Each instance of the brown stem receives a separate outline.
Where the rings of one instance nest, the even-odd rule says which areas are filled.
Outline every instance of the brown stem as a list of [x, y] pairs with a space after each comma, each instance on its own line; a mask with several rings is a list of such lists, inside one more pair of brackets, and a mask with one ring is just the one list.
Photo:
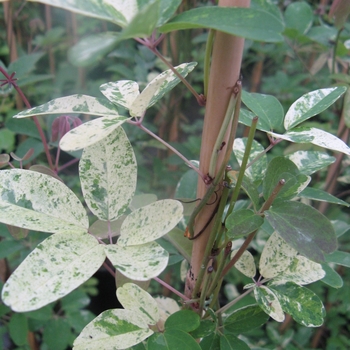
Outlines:
[[[227, 33], [217, 32], [215, 37], [210, 75], [209, 81], [208, 92], [202, 138], [202, 143], [200, 157], [200, 169], [203, 174], [207, 174], [209, 170], [211, 155], [223, 121], [232, 92], [232, 88], [239, 78], [240, 74], [242, 57], [243, 53], [244, 39], [226, 34]], [[190, 297], [194, 288], [195, 283], [200, 270], [205, 250], [213, 226], [211, 222], [206, 229], [194, 242], [192, 254], [191, 267], [186, 280], [185, 294]], [[195, 224], [195, 234], [205, 226], [212, 216], [216, 206], [204, 206], [202, 211], [198, 214]], [[251, 1], [247, 0], [219, 0], [219, 6], [226, 6], [249, 7]], [[197, 198], [203, 198], [207, 190], [206, 184], [199, 180], [197, 191]], [[221, 153], [217, 162], [217, 172], [221, 166], [226, 152]], [[229, 144], [229, 133], [225, 137], [226, 147], [232, 150], [232, 144]], [[221, 198], [221, 190], [219, 186], [218, 198]]]

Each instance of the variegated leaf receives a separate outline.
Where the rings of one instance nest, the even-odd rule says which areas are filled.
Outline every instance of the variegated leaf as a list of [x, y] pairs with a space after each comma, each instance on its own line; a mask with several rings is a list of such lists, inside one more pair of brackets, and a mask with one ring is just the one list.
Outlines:
[[254, 289], [254, 295], [256, 300], [258, 304], [264, 311], [266, 313], [271, 317], [278, 322], [284, 322], [285, 316], [280, 303], [275, 293], [270, 289], [265, 286], [261, 286]]
[[325, 271], [323, 269], [321, 264], [312, 261], [300, 255], [294, 257], [290, 265], [282, 272], [273, 279], [271, 285], [275, 285], [284, 284], [288, 282], [293, 282], [300, 285], [304, 285], [312, 283], [321, 279], [326, 275]]
[[[246, 276], [250, 278], [254, 277], [256, 273], [256, 267], [255, 265], [254, 258], [250, 252], [246, 250], [235, 264], [234, 266], [242, 273]], [[238, 249], [232, 251], [231, 256], [231, 260], [234, 256], [238, 251]]]
[[159, 312], [158, 308], [157, 303], [151, 296], [151, 295], [135, 284], [131, 283], [126, 283], [121, 287], [117, 289], [117, 296], [118, 300], [124, 308], [133, 312], [137, 313], [145, 320], [148, 325], [153, 325], [157, 323], [159, 319]]
[[111, 309], [103, 312], [87, 325], [73, 343], [73, 350], [125, 349], [141, 342], [153, 334], [153, 331], [149, 329], [147, 324], [142, 317], [132, 311], [123, 309]]
[[79, 165], [79, 173], [83, 195], [87, 205], [90, 209], [99, 219], [109, 221], [115, 220], [122, 215], [129, 205], [136, 189], [137, 173], [137, 167], [135, 155], [131, 145], [122, 127], [119, 127], [102, 140], [84, 149]]
[[60, 148], [65, 151], [76, 151], [86, 147], [90, 146], [106, 137], [125, 122], [129, 119], [122, 116], [112, 116], [110, 117], [106, 117], [98, 118], [83, 124], [78, 127], [71, 130], [63, 136], [60, 142]]
[[322, 325], [325, 314], [325, 310], [321, 300], [320, 300], [318, 296], [308, 289], [300, 286], [291, 282], [287, 282], [289, 283], [272, 287], [270, 288], [275, 294], [277, 296], [284, 311], [292, 316], [295, 321], [307, 327], [318, 327]]
[[280, 237], [276, 231], [270, 237], [266, 243], [261, 255], [259, 265], [259, 269], [262, 276], [266, 278], [272, 278], [278, 275], [284, 271], [288, 269], [296, 255], [297, 255], [297, 251], [288, 245], [283, 238]]
[[87, 1], [73, 0], [27, 0], [29, 1], [38, 2], [61, 8], [78, 14], [112, 22], [122, 27], [125, 27], [137, 13], [139, 9], [138, 0], [91, 0]]
[[327, 153], [315, 151], [308, 151], [300, 150], [298, 151], [286, 156], [289, 160], [293, 161], [298, 168], [301, 174], [310, 175], [314, 173], [323, 168], [327, 167], [335, 161], [335, 157], [328, 155]]
[[290, 130], [304, 121], [320, 113], [326, 109], [336, 101], [339, 97], [343, 95], [347, 88], [343, 86], [316, 90], [308, 93], [304, 95], [294, 102], [289, 109], [286, 114], [284, 121], [284, 126], [286, 130]]
[[175, 227], [182, 217], [183, 208], [181, 203], [175, 200], [167, 199], [155, 202], [134, 211], [126, 218], [121, 228], [121, 235], [118, 241], [118, 245], [123, 246], [129, 246], [143, 244], [151, 242], [161, 237]]
[[146, 281], [159, 275], [166, 267], [168, 263], [169, 255], [167, 251], [162, 248], [159, 244], [155, 242], [134, 246], [122, 247], [117, 244], [105, 246], [105, 251], [108, 258], [112, 263], [114, 267], [128, 278], [139, 281]]
[[334, 135], [320, 129], [315, 128], [311, 127], [312, 128], [295, 128], [291, 130], [284, 134], [280, 134], [269, 132], [270, 135], [275, 138], [297, 143], [311, 143], [318, 146], [328, 149], [344, 153], [345, 154], [350, 155], [350, 148], [341, 140]]
[[61, 298], [69, 293], [90, 278], [100, 267], [105, 259], [105, 255], [102, 245], [99, 244], [97, 240], [90, 235], [82, 231], [71, 231], [57, 233], [50, 236], [36, 247], [27, 257], [15, 271], [6, 282], [2, 291], [2, 298], [3, 302], [17, 312], [24, 312], [38, 309], [48, 304]]
[[[257, 141], [253, 140], [251, 151], [249, 155], [248, 164], [254, 160], [258, 156], [262, 155], [261, 157], [245, 170], [245, 175], [253, 182], [259, 182], [263, 179], [267, 166], [267, 157], [264, 153], [264, 148]], [[242, 163], [247, 141], [247, 138], [236, 138], [234, 142], [233, 149], [234, 154], [240, 166]]]
[[113, 104], [118, 105], [124, 108], [129, 110], [132, 106], [132, 104], [140, 93], [139, 90], [139, 86], [136, 82], [129, 80], [121, 80], [119, 81], [106, 83], [100, 86], [100, 90]]
[[14, 118], [21, 118], [35, 116], [39, 115], [60, 114], [85, 114], [99, 116], [115, 116], [120, 117], [116, 108], [117, 107], [105, 99], [100, 99], [90, 96], [77, 94], [59, 98], [50, 101], [44, 104], [21, 112], [15, 115]]
[[66, 186], [60, 181], [48, 175], [39, 173], [34, 171], [20, 169], [0, 170], [0, 221], [7, 224], [38, 231], [47, 232], [58, 232], [67, 230], [88, 229], [88, 218], [85, 209], [75, 194]]
[[[150, 82], [141, 93], [134, 101], [129, 111], [131, 116], [135, 117], [138, 116], [142, 116], [145, 111], [152, 106], [159, 100], [169, 91], [175, 87], [181, 80], [169, 69], [159, 75]], [[178, 66], [174, 67], [178, 72], [180, 74], [185, 77], [192, 71], [197, 64], [195, 61], [190, 63], [184, 63]]]

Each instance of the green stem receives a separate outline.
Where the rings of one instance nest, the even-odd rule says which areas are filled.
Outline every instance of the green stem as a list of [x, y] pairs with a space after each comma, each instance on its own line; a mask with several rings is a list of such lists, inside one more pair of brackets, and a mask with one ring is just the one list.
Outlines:
[[216, 216], [214, 224], [205, 249], [200, 270], [198, 274], [197, 279], [192, 295], [193, 298], [195, 298], [201, 287], [203, 278], [205, 272], [210, 259], [215, 240], [222, 224], [222, 217], [228, 196], [229, 192], [229, 188], [224, 188]]
[[208, 92], [209, 73], [210, 71], [210, 63], [213, 45], [215, 30], [210, 29], [207, 40], [206, 47], [204, 63], [204, 76], [203, 80], [204, 86], [204, 96], [207, 96]]
[[223, 147], [224, 145], [222, 144], [229, 125], [234, 118], [235, 120], [236, 106], [237, 102], [240, 97], [240, 93], [236, 95], [232, 95], [222, 124], [212, 152], [210, 162], [209, 169], [208, 174], [209, 172], [209, 176], [214, 177], [215, 175], [216, 167], [218, 159], [218, 155], [220, 151]]
[[225, 305], [221, 308], [216, 311], [215, 314], [218, 315], [222, 314], [223, 313], [235, 304], [246, 296], [250, 294], [254, 289], [255, 288], [251, 288], [230, 302]]
[[258, 117], [254, 117], [252, 121], [251, 127], [249, 132], [246, 146], [240, 169], [235, 187], [233, 192], [231, 201], [229, 209], [228, 209], [226, 217], [230, 215], [233, 210], [235, 203], [237, 200], [241, 187], [247, 165], [249, 158], [250, 153], [255, 134], [258, 121]]
[[342, 28], [338, 30], [333, 50], [332, 59], [332, 74], [336, 73], [335, 72], [336, 55], [336, 53], [338, 46], [339, 38], [342, 31], [344, 29]]

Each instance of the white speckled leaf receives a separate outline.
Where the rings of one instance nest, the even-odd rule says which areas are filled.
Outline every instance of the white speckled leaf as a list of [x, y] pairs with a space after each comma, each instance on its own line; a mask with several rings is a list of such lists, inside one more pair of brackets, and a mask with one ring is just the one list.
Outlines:
[[118, 241], [119, 246], [129, 246], [142, 244], [151, 242], [161, 237], [175, 227], [176, 225], [182, 218], [183, 208], [182, 204], [178, 201], [170, 199], [166, 199], [155, 202], [134, 211], [125, 219], [121, 228], [121, 235]]
[[331, 164], [335, 161], [335, 157], [328, 155], [327, 153], [315, 151], [306, 151], [300, 150], [285, 157], [289, 159], [295, 163], [299, 170], [301, 174], [310, 175], [325, 167], [329, 166]]
[[280, 303], [275, 293], [270, 289], [265, 286], [261, 286], [254, 289], [254, 295], [256, 300], [258, 304], [263, 310], [266, 313], [271, 317], [278, 322], [284, 322], [285, 316]]
[[153, 325], [157, 323], [159, 319], [159, 312], [158, 308], [157, 303], [152, 297], [152, 296], [137, 285], [132, 283], [126, 283], [121, 287], [117, 289], [117, 296], [118, 300], [124, 308], [131, 311], [139, 314], [145, 321], [149, 325]]
[[38, 2], [61, 8], [83, 15], [112, 22], [122, 27], [125, 27], [135, 15], [138, 11], [138, 0], [91, 0], [87, 1], [75, 0], [27, 0], [29, 1]]
[[129, 110], [136, 98], [140, 94], [139, 90], [139, 86], [136, 82], [129, 80], [121, 80], [119, 81], [106, 83], [100, 86], [100, 90], [112, 103], [120, 106]]
[[341, 87], [335, 87], [316, 90], [308, 93], [304, 95], [294, 102], [289, 109], [286, 114], [284, 121], [284, 126], [287, 131], [293, 128], [299, 124], [315, 115], [320, 113], [326, 109], [336, 101], [339, 97], [343, 95], [347, 88], [343, 86]]
[[320, 129], [314, 128], [295, 128], [284, 134], [280, 134], [269, 132], [271, 136], [276, 138], [286, 140], [297, 143], [311, 143], [318, 146], [328, 149], [341, 152], [345, 154], [350, 155], [350, 148], [341, 140], [334, 135]]
[[[141, 93], [134, 101], [129, 111], [131, 116], [135, 117], [138, 116], [142, 116], [145, 111], [156, 103], [160, 99], [169, 91], [175, 87], [181, 80], [169, 69], [159, 75], [150, 82]], [[195, 61], [190, 63], [184, 63], [174, 68], [183, 76], [185, 77], [193, 70], [197, 63]]]
[[[246, 250], [239, 259], [234, 266], [242, 273], [246, 276], [250, 278], [254, 277], [256, 273], [256, 268], [253, 256], [250, 252]], [[232, 251], [231, 256], [231, 260], [234, 256], [238, 251], [238, 249]]]
[[66, 232], [61, 232], [50, 236], [34, 249], [14, 272], [6, 282], [2, 291], [2, 298], [3, 302], [17, 312], [24, 312], [38, 309], [66, 295], [90, 278], [100, 267], [105, 259], [105, 254], [103, 248], [94, 237], [82, 231], [70, 231]]
[[95, 97], [84, 95], [78, 94], [59, 98], [50, 101], [44, 104], [21, 112], [14, 116], [14, 118], [21, 118], [35, 116], [39, 115], [58, 114], [69, 114], [73, 113], [78, 114], [84, 114], [100, 116], [119, 116], [116, 106], [111, 103], [105, 99], [99, 99]]
[[105, 245], [105, 251], [108, 258], [112, 263], [114, 267], [128, 278], [139, 281], [146, 281], [159, 275], [167, 266], [169, 258], [169, 253], [156, 242], [152, 242], [146, 244], [126, 247], [122, 247], [117, 244], [109, 245]]
[[63, 136], [60, 142], [60, 146], [62, 150], [67, 151], [76, 151], [86, 147], [90, 146], [106, 137], [125, 122], [129, 119], [122, 116], [112, 116], [110, 117], [106, 117], [98, 118], [83, 124], [78, 127], [71, 130]]
[[79, 165], [79, 173], [83, 195], [87, 205], [94, 214], [101, 220], [116, 220], [128, 207], [136, 189], [137, 171], [136, 159], [131, 145], [122, 127], [119, 127], [102, 140], [84, 149]]
[[95, 350], [118, 349], [126, 349], [134, 345], [139, 343], [153, 334], [153, 331], [149, 329], [147, 323], [137, 314], [129, 310], [121, 309], [111, 309], [103, 312], [87, 325], [73, 343], [73, 350]]
[[312, 283], [321, 279], [326, 275], [325, 271], [323, 269], [321, 264], [312, 261], [308, 259], [303, 256], [297, 255], [292, 261], [288, 268], [281, 273], [272, 280], [272, 284], [275, 285], [284, 284], [288, 282], [293, 282], [300, 285], [304, 285]]
[[321, 300], [319, 298], [315, 293], [308, 289], [295, 284], [289, 281], [288, 283], [272, 287], [271, 288], [272, 292], [277, 296], [283, 310], [292, 316], [295, 321], [307, 327], [318, 327], [322, 325], [325, 314], [325, 310]]
[[[264, 177], [267, 167], [267, 158], [266, 154], [262, 154], [264, 155], [260, 158], [249, 167], [245, 170], [245, 174], [251, 181], [256, 182], [260, 182]], [[234, 154], [240, 166], [242, 163], [247, 141], [247, 138], [236, 138], [234, 142], [233, 149]], [[254, 139], [249, 157], [248, 164], [252, 161], [258, 156], [264, 152], [264, 147], [257, 142]]]
[[32, 230], [52, 233], [67, 230], [87, 229], [89, 224], [87, 215], [85, 209], [75, 194], [66, 186], [60, 181], [50, 176], [29, 170], [18, 169], [0, 170], [0, 222]]
[[262, 276], [266, 278], [272, 278], [278, 275], [287, 269], [290, 265], [297, 254], [297, 251], [291, 247], [275, 232], [269, 237], [266, 243], [261, 255], [259, 265], [259, 269]]

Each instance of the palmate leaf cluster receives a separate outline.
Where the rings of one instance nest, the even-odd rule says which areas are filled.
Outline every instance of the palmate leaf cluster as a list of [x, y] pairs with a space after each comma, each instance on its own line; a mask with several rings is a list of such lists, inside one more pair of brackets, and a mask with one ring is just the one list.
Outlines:
[[[253, 163], [245, 172], [241, 190], [249, 197], [249, 207], [235, 209], [225, 221], [226, 236], [232, 241], [268, 226], [271, 232], [260, 257], [259, 268], [260, 280], [254, 281], [257, 269], [253, 257], [247, 250], [234, 266], [254, 282], [244, 287], [253, 292], [257, 304], [239, 309], [220, 320], [213, 311], [206, 320], [189, 310], [168, 311], [172, 301], [155, 299], [137, 285], [137, 281], [147, 281], [158, 276], [167, 267], [169, 254], [156, 240], [171, 231], [168, 236], [188, 260], [190, 248], [182, 246], [180, 229], [174, 229], [183, 217], [183, 205], [178, 201], [169, 199], [151, 202], [136, 209], [130, 205], [136, 190], [137, 166], [133, 149], [121, 125], [142, 118], [147, 110], [181, 81], [172, 70], [167, 70], [151, 81], [140, 94], [138, 82], [127, 80], [104, 83], [99, 89], [106, 98], [78, 95], [58, 98], [40, 106], [18, 113], [15, 118], [24, 118], [39, 115], [79, 113], [98, 117], [68, 132], [60, 141], [60, 148], [65, 151], [83, 150], [79, 166], [79, 176], [84, 200], [91, 213], [108, 229], [93, 236], [86, 210], [76, 195], [58, 179], [34, 171], [18, 169], [2, 170], [0, 174], [0, 221], [7, 224], [52, 234], [36, 247], [11, 276], [3, 287], [2, 299], [13, 311], [22, 312], [38, 309], [65, 296], [90, 278], [108, 258], [117, 271], [135, 282], [125, 284], [117, 289], [117, 296], [124, 309], [106, 310], [87, 325], [74, 343], [74, 349], [143, 348], [142, 342], [147, 339], [147, 349], [212, 349], [250, 349], [238, 336], [265, 324], [270, 317], [281, 323], [287, 313], [303, 326], [314, 327], [322, 325], [325, 312], [319, 297], [304, 285], [320, 280], [338, 288], [337, 273], [324, 261], [348, 266], [348, 253], [336, 251], [336, 233], [330, 221], [316, 210], [302, 202], [299, 198], [349, 205], [321, 190], [308, 187], [312, 174], [332, 163], [335, 159], [322, 151], [298, 151], [286, 157], [277, 157], [268, 162], [263, 146], [255, 140], [248, 159]], [[40, 2], [111, 22], [123, 28], [119, 33], [109, 32], [84, 39], [70, 51], [70, 57], [82, 65], [89, 64], [111, 50], [119, 41], [135, 37], [148, 38], [156, 28], [161, 32], [193, 28], [210, 28], [256, 40], [275, 42], [282, 40], [283, 18], [269, 2], [257, 1], [252, 9], [198, 8], [170, 19], [181, 1], [51, 1]], [[350, 148], [334, 135], [317, 128], [306, 128], [299, 125], [325, 110], [346, 92], [345, 86], [314, 90], [296, 100], [285, 114], [281, 105], [274, 96], [243, 92], [242, 100], [247, 108], [241, 111], [240, 123], [250, 126], [254, 115], [259, 117], [257, 128], [275, 139], [299, 143], [310, 143], [320, 147], [350, 155]], [[243, 161], [247, 138], [236, 138], [233, 150], [239, 164]], [[262, 202], [269, 200], [281, 178], [286, 182], [268, 210], [260, 212]], [[196, 62], [179, 64], [175, 69], [184, 77], [195, 68]], [[233, 171], [228, 174], [231, 187], [237, 182], [237, 174]], [[282, 127], [287, 131], [281, 134], [273, 131]], [[128, 111], [129, 115], [120, 113], [120, 108]], [[194, 340], [201, 338], [200, 345]], [[237, 250], [231, 252], [232, 259]]]

